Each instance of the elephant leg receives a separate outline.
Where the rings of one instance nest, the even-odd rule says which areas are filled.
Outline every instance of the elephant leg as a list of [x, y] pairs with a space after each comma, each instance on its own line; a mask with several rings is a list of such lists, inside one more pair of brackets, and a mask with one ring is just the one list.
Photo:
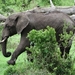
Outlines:
[[69, 54], [69, 51], [71, 47], [65, 47], [67, 48], [61, 47], [60, 46], [61, 56], [62, 57], [67, 58], [67, 54]]
[[[61, 57], [67, 58], [67, 53], [68, 55], [72, 44], [72, 40], [71, 38], [68, 42], [68, 44], [66, 48], [64, 47], [63, 47], [62, 43], [59, 43], [60, 47], [61, 55]], [[63, 40], [63, 42], [64, 42], [64, 41]]]
[[61, 55], [61, 57], [63, 57], [64, 51], [64, 47], [60, 47]]
[[19, 44], [17, 48], [12, 55], [11, 59], [7, 62], [9, 65], [14, 65], [17, 58], [21, 53], [25, 51], [25, 47], [29, 47], [29, 41], [25, 36], [21, 36], [21, 39]]
[[67, 58], [67, 54], [69, 54], [71, 46], [70, 47], [66, 47], [65, 51], [66, 55], [65, 54], [66, 57], [64, 58]]

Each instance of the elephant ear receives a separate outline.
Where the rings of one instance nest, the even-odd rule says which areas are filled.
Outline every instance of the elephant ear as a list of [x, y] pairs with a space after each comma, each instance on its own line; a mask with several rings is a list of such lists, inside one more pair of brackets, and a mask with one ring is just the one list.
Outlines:
[[28, 26], [29, 22], [27, 18], [24, 16], [22, 16], [18, 18], [16, 27], [17, 31], [18, 34], [22, 32], [24, 28], [26, 28]]

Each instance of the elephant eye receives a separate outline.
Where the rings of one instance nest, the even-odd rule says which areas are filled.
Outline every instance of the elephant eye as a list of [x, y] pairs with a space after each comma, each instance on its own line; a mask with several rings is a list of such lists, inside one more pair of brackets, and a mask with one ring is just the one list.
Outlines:
[[10, 29], [11, 27], [6, 24], [6, 28]]

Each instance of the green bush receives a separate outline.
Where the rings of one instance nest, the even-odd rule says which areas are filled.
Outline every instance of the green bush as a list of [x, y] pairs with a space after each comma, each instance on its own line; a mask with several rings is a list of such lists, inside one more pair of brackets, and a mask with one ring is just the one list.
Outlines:
[[[28, 38], [29, 36], [30, 41], [33, 41], [31, 43], [31, 47], [29, 49], [32, 53], [32, 58], [34, 59], [34, 63], [38, 65], [38, 67], [42, 68], [46, 68], [52, 71], [55, 69], [58, 62], [58, 56], [60, 59], [60, 52], [57, 46], [56, 38], [55, 33], [56, 33], [54, 29], [49, 27], [46, 28], [48, 29], [42, 30], [44, 29], [37, 31], [38, 30], [33, 30], [29, 33]], [[32, 43], [34, 43], [34, 46], [32, 46]]]
[[[59, 49], [57, 45], [55, 33], [56, 33], [54, 29], [49, 27], [46, 28], [48, 29], [44, 29], [37, 31], [38, 30], [34, 30], [30, 31], [30, 33], [28, 35], [29, 40], [31, 41], [31, 45], [30, 48], [26, 48], [32, 52], [31, 58], [32, 57], [34, 59], [33, 62], [35, 67], [38, 67], [39, 69], [43, 68], [41, 69], [46, 68], [50, 73], [54, 73], [56, 75], [68, 75], [66, 74], [70, 75], [74, 75], [74, 69], [72, 64], [74, 64], [74, 62], [72, 61], [70, 56], [66, 57], [68, 58], [66, 59], [60, 57], [60, 53]], [[34, 42], [34, 46], [32, 46], [33, 44]]]

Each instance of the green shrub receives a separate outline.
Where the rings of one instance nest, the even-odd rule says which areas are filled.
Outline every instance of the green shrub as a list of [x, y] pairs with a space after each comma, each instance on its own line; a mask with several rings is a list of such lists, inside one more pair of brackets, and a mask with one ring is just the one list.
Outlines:
[[73, 67], [74, 62], [72, 61], [70, 57], [66, 58], [68, 59], [60, 59], [59, 61], [59, 65], [57, 65], [57, 69], [55, 71], [56, 75], [74, 75], [75, 73], [75, 69]]
[[[33, 41], [31, 43], [31, 47], [29, 49], [32, 53], [32, 58], [34, 59], [34, 63], [38, 65], [40, 68], [44, 68], [44, 67], [52, 71], [55, 69], [58, 62], [58, 58], [60, 58], [60, 52], [57, 46], [55, 33], [56, 33], [54, 29], [49, 27], [46, 28], [48, 29], [42, 30], [44, 29], [37, 31], [38, 30], [33, 30], [29, 33], [28, 38], [29, 36], [30, 41]], [[32, 46], [32, 43], [34, 43], [34, 46]]]
[[67, 58], [65, 57], [67, 56], [66, 49], [68, 52], [67, 47], [71, 47], [73, 38], [74, 38], [73, 33], [72, 31], [67, 32], [67, 30], [69, 26], [69, 25], [65, 23], [64, 25], [62, 34], [58, 35], [60, 36], [60, 42], [61, 42], [60, 46], [65, 48], [63, 50], [64, 54], [63, 52], [63, 58]]
[[[36, 30], [29, 31], [31, 32], [28, 34], [29, 41], [30, 40], [31, 41], [31, 45], [30, 48], [26, 48], [32, 52], [32, 53], [31, 57], [35, 60], [33, 60], [34, 66], [39, 68], [40, 70], [41, 68], [44, 69], [45, 68], [51, 72], [49, 73], [53, 73], [57, 75], [68, 75], [66, 74], [70, 75], [74, 75], [74, 69], [72, 64], [74, 64], [74, 61], [72, 61], [70, 56], [66, 57], [68, 58], [66, 59], [60, 57], [60, 53], [59, 49], [57, 45], [55, 33], [56, 33], [54, 29], [50, 27], [47, 27], [47, 29], [43, 29], [38, 31]], [[62, 34], [64, 37], [65, 38], [64, 34]], [[34, 46], [32, 46], [33, 44], [34, 42]]]

